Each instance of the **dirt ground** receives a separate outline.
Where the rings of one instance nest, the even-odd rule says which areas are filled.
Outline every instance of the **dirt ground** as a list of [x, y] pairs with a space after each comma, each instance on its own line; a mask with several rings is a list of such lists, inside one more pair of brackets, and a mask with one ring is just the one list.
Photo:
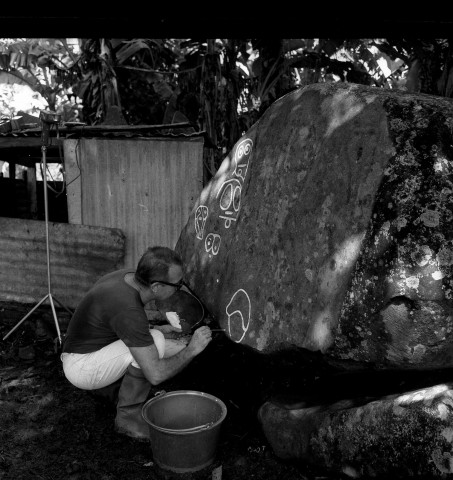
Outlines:
[[[227, 404], [228, 414], [222, 425], [215, 463], [199, 472], [178, 474], [163, 470], [155, 464], [150, 444], [137, 441], [116, 433], [113, 428], [115, 410], [86, 392], [76, 389], [64, 378], [59, 358], [59, 346], [51, 332], [43, 330], [41, 320], [35, 315], [25, 322], [0, 345], [0, 480], [133, 480], [186, 479], [240, 480], [244, 479], [289, 480], [341, 479], [301, 464], [277, 459], [261, 432], [254, 413], [262, 397], [255, 394], [257, 381], [237, 381], [239, 371], [253, 374], [253, 365], [243, 352], [219, 352], [228, 360], [228, 365], [218, 365], [218, 351], [226, 348], [221, 339], [211, 343], [214, 356], [202, 358], [184, 378], [179, 378], [164, 387], [166, 391], [188, 389], [206, 391], [218, 396]], [[10, 330], [11, 324], [2, 319], [0, 329], [1, 339]]]

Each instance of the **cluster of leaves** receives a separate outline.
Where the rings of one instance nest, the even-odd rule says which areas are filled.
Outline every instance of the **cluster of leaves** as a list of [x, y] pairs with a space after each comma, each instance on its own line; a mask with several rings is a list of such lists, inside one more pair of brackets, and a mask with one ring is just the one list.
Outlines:
[[66, 39], [22, 39], [0, 39], [0, 72], [4, 72], [15, 79], [16, 83], [28, 85], [34, 91], [40, 94], [45, 100], [50, 110], [64, 113], [64, 118], [67, 122], [77, 116], [79, 106], [75, 97], [72, 92], [72, 87], [78, 80], [79, 74], [77, 64], [79, 59], [78, 52], [78, 42], [70, 44]]
[[254, 123], [275, 100], [295, 89], [311, 83], [326, 82], [351, 82], [383, 88], [401, 88], [410, 91], [453, 97], [452, 52], [448, 40], [431, 39], [197, 39], [79, 39], [76, 48], [65, 39], [4, 39], [0, 41], [0, 71], [9, 72], [42, 94], [52, 110], [61, 109], [64, 102], [74, 102], [74, 96], [84, 105], [79, 119], [89, 124], [104, 122], [111, 105], [119, 108], [128, 124], [156, 124], [188, 121], [197, 130], [205, 130], [210, 140], [206, 165], [211, 175], [215, 172], [223, 157], [246, 130]]
[[453, 98], [453, 46], [449, 40], [445, 39], [425, 39], [402, 39], [382, 40], [379, 45], [380, 51], [391, 59], [400, 58], [408, 68], [405, 84], [405, 89], [412, 92], [417, 92]]

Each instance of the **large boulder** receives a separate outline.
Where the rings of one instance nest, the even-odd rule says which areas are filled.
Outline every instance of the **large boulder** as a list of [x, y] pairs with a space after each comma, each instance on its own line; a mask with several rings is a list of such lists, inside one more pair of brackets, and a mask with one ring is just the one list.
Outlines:
[[453, 385], [449, 383], [396, 395], [392, 395], [373, 401], [365, 398], [358, 401], [343, 400], [332, 404], [289, 409], [272, 402], [265, 402], [258, 412], [265, 434], [276, 454], [283, 459], [298, 459], [314, 466], [322, 466], [328, 471], [345, 474], [353, 478], [363, 477], [368, 478], [453, 478]]
[[436, 368], [451, 365], [453, 358], [453, 226], [453, 200], [452, 153], [453, 105], [450, 99], [381, 89], [350, 84], [315, 84], [295, 91], [276, 101], [237, 143], [200, 196], [176, 246], [186, 265], [186, 278], [232, 341], [266, 353], [277, 351], [289, 345], [320, 352], [334, 360], [387, 367], [410, 368]]

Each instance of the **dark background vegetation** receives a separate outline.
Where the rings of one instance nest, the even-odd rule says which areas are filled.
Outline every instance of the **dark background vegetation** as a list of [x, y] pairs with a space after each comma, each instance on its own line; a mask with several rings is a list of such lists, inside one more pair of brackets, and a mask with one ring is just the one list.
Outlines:
[[[100, 8], [84, 2], [70, 7], [64, 6], [48, 14], [37, 8], [0, 17], [3, 36], [12, 35], [7, 45], [0, 39], [0, 71], [9, 72], [20, 81], [25, 81], [46, 99], [50, 110], [65, 110], [65, 120], [78, 120], [91, 125], [105, 122], [110, 107], [116, 107], [122, 114], [125, 123], [132, 125], [189, 122], [193, 131], [206, 131], [205, 181], [214, 175], [222, 160], [245, 131], [253, 125], [274, 101], [295, 89], [317, 82], [347, 82], [449, 97], [453, 95], [452, 45], [453, 15], [441, 8], [437, 10], [417, 9], [412, 5], [314, 4], [302, 4], [296, 7], [239, 4], [155, 5], [146, 7]], [[69, 37], [79, 38], [80, 51], [75, 54], [65, 40]], [[39, 69], [47, 69], [48, 79], [44, 78]]]

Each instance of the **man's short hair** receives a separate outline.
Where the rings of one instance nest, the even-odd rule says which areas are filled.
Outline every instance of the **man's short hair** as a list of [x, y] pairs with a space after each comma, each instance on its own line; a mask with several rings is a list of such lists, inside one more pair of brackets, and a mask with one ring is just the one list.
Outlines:
[[182, 259], [175, 251], [167, 247], [157, 246], [153, 247], [149, 247], [142, 256], [138, 263], [136, 271], [134, 276], [136, 281], [144, 286], [148, 286], [152, 283], [160, 280], [164, 281], [168, 281], [168, 275], [169, 267], [175, 264], [182, 267]]

